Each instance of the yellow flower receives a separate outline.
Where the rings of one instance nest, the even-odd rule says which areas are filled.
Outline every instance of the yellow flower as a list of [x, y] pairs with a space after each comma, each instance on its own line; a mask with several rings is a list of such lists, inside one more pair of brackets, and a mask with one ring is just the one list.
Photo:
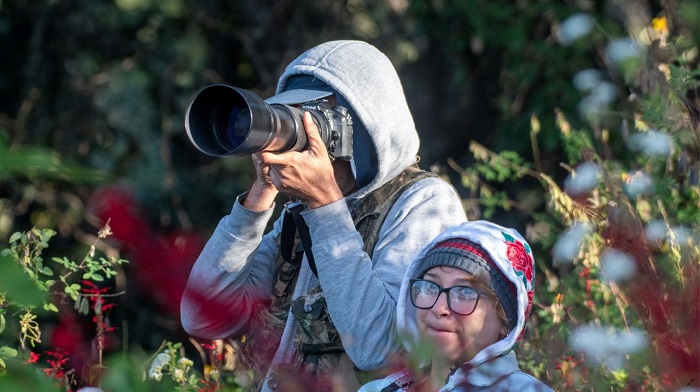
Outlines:
[[666, 17], [663, 17], [659, 18], [654, 18], [652, 21], [652, 28], [656, 31], [660, 33], [666, 33], [668, 32], [667, 19]]

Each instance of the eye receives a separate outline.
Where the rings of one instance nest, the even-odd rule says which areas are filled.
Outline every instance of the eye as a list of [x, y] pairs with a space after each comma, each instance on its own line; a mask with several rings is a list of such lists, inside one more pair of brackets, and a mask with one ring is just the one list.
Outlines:
[[438, 286], [431, 282], [425, 281], [416, 281], [414, 284], [412, 289], [414, 296], [433, 296], [437, 294], [438, 290]]
[[477, 300], [478, 294], [473, 288], [465, 286], [456, 286], [451, 289], [450, 293], [453, 298], [458, 301], [468, 301]]

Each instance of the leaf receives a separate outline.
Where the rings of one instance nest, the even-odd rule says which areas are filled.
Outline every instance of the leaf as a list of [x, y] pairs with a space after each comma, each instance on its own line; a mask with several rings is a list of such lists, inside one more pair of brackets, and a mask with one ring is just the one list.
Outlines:
[[503, 235], [505, 240], [508, 242], [513, 242], [514, 244], [515, 240], [514, 237], [506, 233], [502, 232]]
[[104, 278], [100, 275], [96, 273], [92, 274], [92, 280], [97, 281], [95, 282], [100, 282], [104, 281]]
[[72, 182], [91, 183], [102, 183], [109, 178], [106, 172], [68, 163], [62, 162], [58, 154], [43, 147], [23, 147], [10, 150], [8, 149], [0, 149], [0, 179], [11, 178], [14, 176], [19, 176], [33, 178], [38, 177], [50, 179], [59, 179]]
[[4, 357], [5, 358], [13, 358], [17, 356], [18, 352], [18, 351], [12, 348], [7, 346], [2, 346], [4, 347], [0, 347], [0, 356]]
[[0, 332], [1, 334], [4, 330], [6, 325], [6, 321], [4, 315], [2, 314], [0, 314]]
[[102, 315], [101, 297], [98, 297], [96, 301], [95, 302], [94, 309], [95, 315], [100, 316], [98, 315]]
[[22, 306], [33, 307], [37, 307], [41, 305], [45, 297], [40, 289], [31, 278], [24, 273], [22, 267], [11, 259], [7, 257], [0, 257], [0, 285], [7, 294], [7, 298], [15, 301]]
[[16, 232], [12, 234], [9, 240], [10, 243], [13, 243], [17, 241], [21, 238], [22, 234], [21, 232]]
[[53, 272], [49, 267], [45, 267], [41, 269], [41, 273], [48, 276], [53, 276]]
[[83, 297], [80, 302], [80, 307], [79, 305], [78, 311], [80, 314], [87, 315], [89, 312], [89, 302], [87, 298], [85, 297]]

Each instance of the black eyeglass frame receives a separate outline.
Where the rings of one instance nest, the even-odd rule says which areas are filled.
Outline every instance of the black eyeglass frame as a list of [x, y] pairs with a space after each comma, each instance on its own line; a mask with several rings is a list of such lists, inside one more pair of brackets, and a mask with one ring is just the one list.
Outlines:
[[[432, 309], [437, 302], [443, 291], [446, 295], [447, 304], [449, 309], [456, 314], [466, 316], [472, 314], [476, 309], [482, 295], [490, 295], [491, 293], [483, 290], [479, 290], [469, 286], [458, 285], [445, 288], [442, 287], [436, 283], [425, 279], [410, 279], [410, 299], [413, 306], [419, 309]], [[474, 291], [477, 295], [473, 309], [467, 313], [461, 313], [453, 309], [449, 293], [454, 288], [468, 289]], [[413, 293], [413, 287], [416, 282], [427, 282], [438, 287], [438, 292], [433, 303], [427, 307], [422, 307], [415, 304]]]

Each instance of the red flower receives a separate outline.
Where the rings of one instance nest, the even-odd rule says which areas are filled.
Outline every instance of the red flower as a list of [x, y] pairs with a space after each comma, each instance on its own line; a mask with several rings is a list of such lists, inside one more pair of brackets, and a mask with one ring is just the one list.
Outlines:
[[523, 244], [515, 239], [515, 242], [506, 242], [507, 246], [507, 256], [515, 270], [523, 272], [528, 281], [532, 281], [532, 270], [533, 264], [532, 257], [527, 252]]
[[39, 359], [39, 355], [33, 352], [30, 352], [30, 355], [27, 361], [29, 363], [37, 363]]

